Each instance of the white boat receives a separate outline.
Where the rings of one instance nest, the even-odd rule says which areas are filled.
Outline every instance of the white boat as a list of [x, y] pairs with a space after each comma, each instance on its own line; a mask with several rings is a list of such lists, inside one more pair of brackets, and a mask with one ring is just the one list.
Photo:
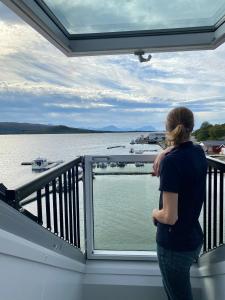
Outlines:
[[146, 150], [135, 150], [135, 154], [144, 154], [142, 153]]
[[46, 158], [42, 158], [40, 157], [32, 161], [32, 171], [40, 171], [45, 170], [49, 168], [48, 166], [49, 164]]

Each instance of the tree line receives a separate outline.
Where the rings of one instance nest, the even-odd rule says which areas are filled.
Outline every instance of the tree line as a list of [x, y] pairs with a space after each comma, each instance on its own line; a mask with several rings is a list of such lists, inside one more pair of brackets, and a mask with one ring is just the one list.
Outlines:
[[213, 125], [206, 121], [207, 122], [203, 122], [201, 126], [198, 130], [194, 131], [193, 134], [197, 140], [197, 141], [212, 140], [218, 140], [225, 139], [225, 123], [223, 124], [217, 124]]

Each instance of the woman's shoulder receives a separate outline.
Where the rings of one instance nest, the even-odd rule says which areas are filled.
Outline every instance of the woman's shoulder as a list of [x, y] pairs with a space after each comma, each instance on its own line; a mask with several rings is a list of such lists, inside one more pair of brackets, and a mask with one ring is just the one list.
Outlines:
[[161, 162], [163, 166], [164, 165], [167, 165], [174, 164], [177, 160], [178, 157], [175, 150], [172, 151], [166, 154], [164, 158], [163, 158]]

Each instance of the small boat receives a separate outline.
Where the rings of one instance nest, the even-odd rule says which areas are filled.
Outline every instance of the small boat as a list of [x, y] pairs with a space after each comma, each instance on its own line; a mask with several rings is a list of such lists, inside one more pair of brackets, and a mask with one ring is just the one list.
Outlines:
[[117, 166], [117, 163], [115, 162], [111, 162], [110, 164], [110, 168], [111, 167], [113, 168]]
[[125, 148], [127, 146], [121, 145], [117, 145], [119, 146], [110, 146], [106, 148], [108, 149], [121, 148]]
[[101, 162], [99, 164], [100, 169], [101, 168], [107, 168], [107, 163]]
[[142, 153], [146, 150], [137, 150], [136, 149], [135, 154], [144, 154]]
[[40, 157], [32, 161], [32, 171], [40, 171], [47, 170], [49, 168], [49, 164], [46, 158], [40, 158]]
[[126, 163], [124, 162], [118, 162], [117, 165], [118, 167], [122, 167], [122, 168], [126, 166]]
[[136, 162], [135, 165], [137, 167], [143, 167], [144, 165], [144, 163], [142, 162]]

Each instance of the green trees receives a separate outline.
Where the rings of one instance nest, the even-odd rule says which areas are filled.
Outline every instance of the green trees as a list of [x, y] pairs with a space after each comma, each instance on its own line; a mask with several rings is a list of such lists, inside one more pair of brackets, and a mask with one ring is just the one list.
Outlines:
[[193, 134], [197, 140], [198, 141], [211, 140], [211, 139], [215, 140], [219, 140], [225, 138], [225, 123], [223, 124], [217, 124], [213, 125], [208, 122], [203, 122], [200, 128], [194, 132], [193, 133]]

